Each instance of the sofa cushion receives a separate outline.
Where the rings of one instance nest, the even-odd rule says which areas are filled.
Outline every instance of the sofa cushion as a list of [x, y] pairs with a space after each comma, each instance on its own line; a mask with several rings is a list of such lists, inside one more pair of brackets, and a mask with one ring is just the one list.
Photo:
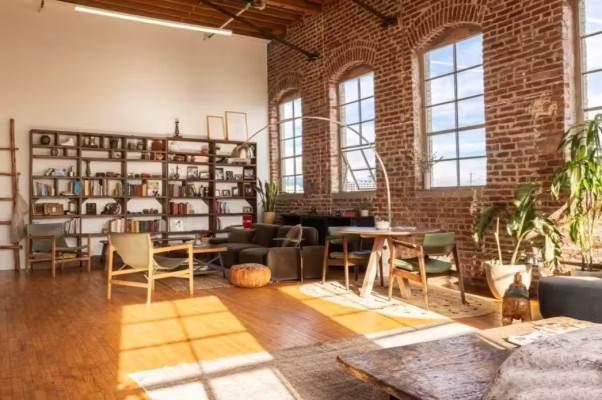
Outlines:
[[301, 239], [303, 231], [303, 227], [299, 224], [294, 226], [287, 232], [287, 234], [283, 238], [287, 240], [282, 241], [282, 247], [296, 247]]
[[233, 243], [249, 243], [247, 244], [253, 243], [256, 235], [256, 229], [249, 229], [235, 228], [231, 230], [228, 238], [228, 242]]
[[267, 256], [270, 249], [263, 247], [253, 248], [243, 249], [239, 254], [239, 262], [244, 264], [245, 263], [249, 263], [266, 264]]
[[260, 246], [249, 243], [226, 243], [220, 246], [226, 247], [228, 251], [221, 253], [224, 268], [229, 268], [239, 263], [239, 254], [242, 250], [250, 248], [255, 248]]
[[258, 223], [253, 225], [253, 227], [256, 231], [255, 239], [254, 240], [254, 244], [263, 247], [274, 247], [277, 245], [273, 239], [277, 237], [278, 230], [280, 226], [279, 225]]

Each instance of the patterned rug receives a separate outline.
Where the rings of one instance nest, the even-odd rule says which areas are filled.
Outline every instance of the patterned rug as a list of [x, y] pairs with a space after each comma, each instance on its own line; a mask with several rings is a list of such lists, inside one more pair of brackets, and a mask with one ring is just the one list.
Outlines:
[[462, 304], [459, 291], [453, 290], [430, 284], [428, 293], [430, 310], [426, 310], [423, 303], [421, 286], [411, 283], [412, 298], [408, 299], [399, 298], [399, 291], [395, 285], [393, 300], [388, 301], [388, 287], [381, 287], [377, 282], [374, 288], [373, 295], [363, 298], [358, 295], [362, 282], [353, 282], [349, 291], [346, 290], [343, 282], [331, 281], [323, 285], [321, 282], [310, 283], [302, 286], [299, 290], [306, 295], [357, 309], [367, 310], [393, 316], [401, 317], [431, 319], [465, 318], [485, 315], [496, 311], [499, 303], [495, 300], [474, 295], [466, 294], [467, 304]]
[[427, 341], [469, 333], [475, 329], [456, 323], [447, 322], [415, 328], [406, 328], [374, 334], [338, 340], [322, 344], [299, 347], [269, 352], [254, 353], [221, 359], [184, 364], [131, 374], [130, 377], [145, 390], [150, 399], [157, 400], [331, 400], [349, 400], [364, 399], [387, 400], [389, 397], [350, 375], [340, 368], [336, 360], [337, 356]]
[[[233, 287], [227, 278], [223, 278], [221, 274], [217, 273], [213, 274], [194, 276], [194, 290], [211, 289]], [[177, 292], [189, 292], [189, 284], [188, 279], [176, 278], [168, 278], [159, 280], [157, 281]]]

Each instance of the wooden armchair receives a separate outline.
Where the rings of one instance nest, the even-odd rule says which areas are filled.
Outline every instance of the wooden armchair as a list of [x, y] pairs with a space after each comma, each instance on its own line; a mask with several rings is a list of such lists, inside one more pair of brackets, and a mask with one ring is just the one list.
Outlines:
[[[466, 304], [463, 280], [463, 273], [459, 261], [458, 253], [454, 233], [432, 233], [434, 234], [425, 234], [422, 245], [410, 243], [398, 240], [393, 240], [393, 245], [391, 249], [389, 282], [388, 291], [389, 301], [392, 297], [393, 286], [395, 278], [397, 280], [402, 298], [409, 298], [411, 295], [409, 280], [411, 280], [421, 283], [423, 298], [426, 308], [429, 309], [427, 280], [429, 276], [434, 276], [451, 275], [452, 267], [452, 262], [437, 259], [431, 257], [448, 256], [451, 254], [459, 276], [459, 285], [462, 303]], [[401, 259], [396, 259], [396, 245], [403, 247], [412, 251], [415, 255], [415, 257]]]
[[[147, 304], [151, 305], [151, 294], [154, 289], [156, 280], [170, 277], [189, 278], [190, 295], [193, 296], [193, 247], [192, 243], [156, 248], [155, 249], [149, 233], [112, 233], [107, 236], [109, 241], [108, 256], [108, 299], [111, 299], [111, 290], [113, 284], [143, 288], [147, 288]], [[147, 282], [140, 282], [124, 280], [113, 278], [134, 273], [144, 273]], [[157, 256], [157, 254], [182, 250], [187, 252], [187, 258], [172, 258]], [[115, 251], [119, 254], [124, 264], [119, 270], [114, 270], [113, 260]], [[187, 265], [186, 269], [177, 269], [183, 265]]]
[[52, 276], [54, 279], [56, 275], [56, 266], [61, 265], [61, 271], [66, 263], [77, 262], [86, 262], [88, 273], [91, 269], [91, 237], [87, 234], [87, 244], [80, 246], [68, 246], [65, 236], [64, 228], [64, 224], [60, 223], [53, 223], [49, 224], [29, 224], [26, 228], [27, 233], [25, 250], [26, 270], [33, 270], [33, 263], [40, 262], [51, 262]]

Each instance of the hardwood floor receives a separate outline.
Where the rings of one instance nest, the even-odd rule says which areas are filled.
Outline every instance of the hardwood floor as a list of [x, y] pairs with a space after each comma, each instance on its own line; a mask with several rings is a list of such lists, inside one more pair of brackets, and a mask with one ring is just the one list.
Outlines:
[[[0, 399], [146, 399], [142, 390], [127, 377], [129, 373], [184, 363], [312, 344], [364, 334], [417, 325], [425, 322], [352, 309], [319, 299], [305, 299], [298, 290], [299, 283], [273, 285], [255, 290], [232, 288], [198, 290], [192, 298], [157, 283], [151, 308], [145, 306], [145, 291], [134, 288], [114, 286], [112, 301], [106, 300], [106, 278], [103, 271], [96, 269], [91, 274], [75, 269], [65, 269], [53, 281], [48, 270], [29, 273], [0, 272]], [[499, 311], [486, 316], [458, 321], [481, 329], [500, 325]]]

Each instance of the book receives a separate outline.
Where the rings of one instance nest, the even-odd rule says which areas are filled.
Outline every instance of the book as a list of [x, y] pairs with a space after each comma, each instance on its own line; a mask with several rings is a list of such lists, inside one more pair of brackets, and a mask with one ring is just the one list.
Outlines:
[[564, 325], [556, 323], [548, 323], [550, 324], [532, 325], [535, 331], [528, 334], [508, 337], [507, 341], [520, 347], [526, 345], [531, 344], [545, 338], [574, 331], [588, 327], [588, 325], [576, 323], [569, 325]]

